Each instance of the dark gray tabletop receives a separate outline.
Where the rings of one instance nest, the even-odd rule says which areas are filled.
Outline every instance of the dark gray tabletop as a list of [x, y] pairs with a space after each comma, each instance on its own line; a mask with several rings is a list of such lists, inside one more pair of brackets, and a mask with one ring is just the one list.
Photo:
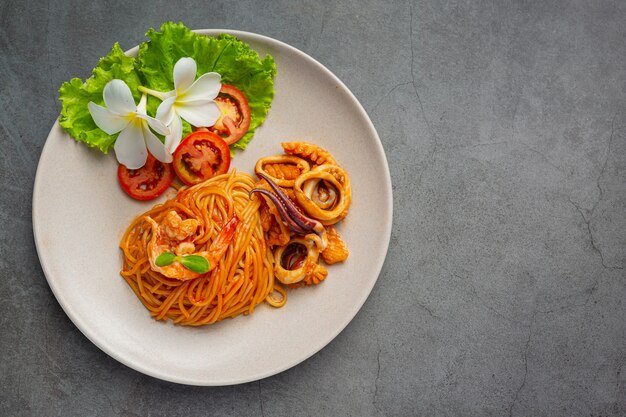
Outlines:
[[[131, 1], [91, 2], [5, 1], [0, 6], [0, 353], [0, 416], [306, 416], [511, 415], [626, 416], [626, 53], [626, 3], [616, 1], [526, 2], [416, 1], [412, 2], [300, 1], [153, 2], [140, 7]], [[360, 313], [332, 343], [307, 361], [281, 374], [249, 384], [217, 388], [190, 387], [159, 381], [123, 366], [99, 350], [76, 329], [54, 298], [39, 265], [32, 234], [31, 201], [37, 162], [49, 130], [60, 111], [57, 90], [62, 82], [76, 76], [84, 78], [116, 40], [126, 49], [143, 41], [146, 30], [167, 20], [182, 21], [192, 28], [231, 28], [263, 34], [291, 44], [319, 60], [347, 84], [371, 116], [387, 153], [394, 189], [394, 226], [387, 259], [377, 284]]]

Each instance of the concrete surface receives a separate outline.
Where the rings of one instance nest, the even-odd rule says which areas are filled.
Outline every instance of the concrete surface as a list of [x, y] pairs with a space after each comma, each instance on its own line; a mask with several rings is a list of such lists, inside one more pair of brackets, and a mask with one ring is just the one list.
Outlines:
[[[130, 1], [69, 2], [4, 0], [0, 6], [0, 353], [0, 416], [318, 416], [443, 416], [466, 415], [521, 416], [626, 416], [626, 33], [626, 3], [617, 1], [428, 1], [400, 2], [358, 1], [184, 2], [156, 1], [140, 5]], [[57, 88], [72, 76], [84, 77], [116, 40], [126, 49], [142, 41], [144, 31], [167, 20], [181, 20], [193, 28], [232, 28], [260, 33], [282, 40], [315, 57], [346, 82], [370, 114], [386, 150], [393, 179], [395, 215], [390, 251], [377, 285], [356, 319], [326, 349], [293, 369], [258, 382], [223, 388], [187, 387], [159, 381], [126, 368], [96, 348], [72, 324], [56, 302], [41, 271], [32, 238], [31, 199], [36, 166], [45, 138], [59, 111]]]

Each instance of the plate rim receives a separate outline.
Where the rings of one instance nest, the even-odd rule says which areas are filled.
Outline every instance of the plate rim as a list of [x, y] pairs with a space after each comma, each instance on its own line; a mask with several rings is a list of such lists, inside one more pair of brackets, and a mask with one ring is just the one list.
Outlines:
[[[199, 380], [149, 368], [127, 359], [116, 351], [104, 341], [102, 336], [91, 330], [84, 323], [80, 316], [74, 313], [71, 306], [63, 296], [51, 277], [52, 275], [42, 258], [43, 246], [38, 230], [40, 226], [37, 217], [38, 208], [40, 204], [37, 191], [41, 186], [42, 177], [40, 161], [42, 156], [50, 146], [50, 138], [60, 126], [58, 116], [50, 130], [40, 154], [34, 181], [31, 214], [34, 240], [38, 259], [47, 282], [61, 308], [76, 327], [88, 340], [113, 359], [136, 371], [160, 380], [186, 385], [199, 386], [227, 386], [241, 384], [260, 380], [283, 372], [305, 361], [320, 351], [334, 340], [348, 325], [356, 316], [370, 295], [379, 278], [388, 253], [393, 221], [393, 191], [388, 161], [379, 136], [369, 116], [359, 101], [348, 87], [332, 72], [317, 60], [306, 53], [286, 43], [271, 37], [251, 32], [231, 29], [193, 29], [197, 33], [209, 36], [216, 36], [221, 33], [226, 33], [234, 36], [252, 39], [261, 43], [275, 44], [292, 52], [330, 77], [341, 87], [361, 114], [366, 122], [367, 128], [376, 140], [374, 141], [384, 166], [383, 174], [385, 186], [389, 192], [386, 207], [389, 216], [384, 227], [383, 240], [385, 253], [375, 266], [376, 277], [371, 283], [360, 300], [354, 304], [352, 310], [330, 336], [319, 342], [306, 354], [266, 372], [244, 378], [232, 378], [225, 382], [217, 382], [206, 379]], [[128, 54], [134, 54], [138, 50], [139, 44], [124, 52]]]

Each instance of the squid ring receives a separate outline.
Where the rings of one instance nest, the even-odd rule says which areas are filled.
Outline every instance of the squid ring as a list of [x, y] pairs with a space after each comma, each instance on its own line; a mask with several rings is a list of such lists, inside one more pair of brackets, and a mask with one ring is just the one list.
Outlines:
[[[275, 156], [270, 156], [259, 159], [256, 164], [255, 171], [257, 174], [262, 173], [268, 176], [279, 186], [289, 188], [293, 187], [296, 177], [310, 171], [310, 166], [308, 162], [300, 157], [289, 155], [277, 155]], [[277, 176], [281, 174], [285, 173], [278, 168], [278, 175], [277, 175], [276, 170], [269, 169], [267, 168], [276, 164], [278, 165], [282, 164], [291, 165], [298, 169], [298, 174], [294, 176], [286, 175], [282, 175], [283, 179]]]
[[319, 256], [319, 251], [314, 241], [300, 237], [293, 237], [286, 246], [279, 247], [274, 253], [275, 261], [275, 265], [274, 272], [277, 279], [284, 284], [294, 284], [300, 282], [312, 273], [315, 269], [317, 265]]
[[349, 207], [351, 203], [351, 189], [349, 179], [347, 173], [340, 167], [336, 165], [324, 164], [313, 168], [308, 172], [301, 175], [296, 179], [294, 186], [294, 191], [297, 201], [308, 215], [318, 220], [324, 225], [332, 225], [343, 219], [347, 215]]

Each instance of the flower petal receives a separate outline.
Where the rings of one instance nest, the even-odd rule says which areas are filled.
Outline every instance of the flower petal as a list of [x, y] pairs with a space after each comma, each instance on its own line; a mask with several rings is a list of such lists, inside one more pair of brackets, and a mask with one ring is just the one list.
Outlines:
[[168, 98], [161, 102], [157, 109], [156, 114], [156, 118], [162, 121], [166, 125], [170, 125], [175, 117], [175, 113], [173, 109], [173, 106], [176, 100], [176, 96]]
[[161, 135], [166, 135], [170, 133], [170, 132], [165, 123], [160, 120], [147, 115], [146, 108], [147, 99], [147, 95], [143, 94], [141, 98], [140, 103], [138, 104], [136, 113], [133, 115], [136, 117], [145, 120], [151, 128]]
[[107, 108], [98, 105], [93, 102], [88, 102], [88, 109], [96, 125], [102, 130], [108, 134], [111, 135], [120, 131], [128, 125], [129, 119], [112, 112]]
[[192, 85], [196, 77], [196, 73], [197, 67], [195, 60], [192, 58], [186, 57], [178, 60], [175, 65], [173, 71], [174, 85], [177, 93], [183, 92]]
[[130, 112], [135, 112], [137, 107], [136, 106], [130, 89], [124, 81], [117, 79], [113, 79], [106, 84], [103, 91], [103, 95], [104, 101], [108, 109], [121, 115], [124, 115]]
[[177, 113], [184, 119], [192, 125], [198, 127], [208, 127], [213, 126], [221, 114], [221, 112], [217, 104], [212, 100], [210, 101], [197, 101], [185, 103], [182, 105], [177, 105], [176, 108]]
[[147, 122], [148, 125], [158, 133], [162, 135], [166, 135], [170, 133], [170, 129], [166, 126], [164, 122], [158, 119], [145, 115], [147, 114], [135, 113], [135, 117], [139, 118]]
[[165, 141], [165, 147], [169, 153], [173, 154], [176, 149], [180, 143], [182, 138], [182, 130], [183, 132], [182, 122], [179, 116], [176, 114], [172, 122], [169, 126], [170, 130], [170, 134], [166, 136]]
[[136, 112], [140, 114], [147, 114], [147, 94], [143, 93], [141, 97], [140, 101], [136, 108]]
[[114, 145], [115, 154], [119, 163], [124, 165], [129, 169], [138, 169], [145, 165], [147, 157], [147, 152], [141, 120], [136, 120], [128, 124], [128, 126], [121, 131]]
[[147, 123], [143, 123], [142, 127], [143, 131], [144, 138], [148, 149], [153, 156], [158, 160], [164, 163], [170, 163], [173, 159], [171, 154], [166, 150], [165, 146], [148, 127]]
[[204, 74], [200, 77], [183, 93], [178, 95], [178, 102], [187, 102], [199, 100], [213, 100], [218, 94], [221, 88], [221, 75], [214, 72], [210, 72]]

